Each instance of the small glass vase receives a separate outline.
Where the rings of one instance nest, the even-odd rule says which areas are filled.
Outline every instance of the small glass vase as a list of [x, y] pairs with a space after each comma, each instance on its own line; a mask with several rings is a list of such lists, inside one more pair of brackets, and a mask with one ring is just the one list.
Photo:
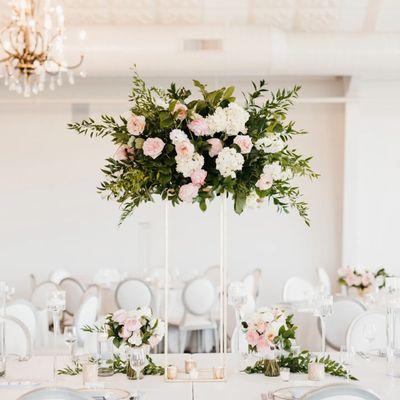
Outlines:
[[[129, 361], [127, 361], [126, 368], [126, 375], [129, 380], [135, 380], [137, 379], [135, 370], [131, 367]], [[139, 379], [143, 379], [144, 377], [143, 371], [142, 370], [139, 376]]]
[[280, 368], [278, 360], [274, 358], [275, 359], [270, 359], [266, 358], [268, 359], [264, 359], [264, 375], [268, 377], [276, 377], [280, 375]]
[[113, 352], [112, 341], [108, 340], [107, 333], [99, 332], [97, 335], [98, 350], [99, 358], [98, 375], [101, 377], [106, 377], [114, 375]]

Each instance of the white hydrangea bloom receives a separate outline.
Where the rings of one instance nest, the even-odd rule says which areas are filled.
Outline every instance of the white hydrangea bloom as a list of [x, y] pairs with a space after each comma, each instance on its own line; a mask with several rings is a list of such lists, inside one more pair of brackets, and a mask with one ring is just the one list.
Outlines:
[[261, 138], [256, 141], [255, 146], [258, 150], [264, 151], [266, 153], [275, 153], [281, 151], [284, 147], [284, 143], [281, 138], [277, 135], [272, 135], [267, 137]]
[[191, 157], [182, 157], [176, 156], [175, 159], [177, 163], [177, 167], [176, 168], [177, 172], [178, 172], [182, 173], [184, 177], [190, 177], [190, 175], [194, 172], [202, 168], [204, 164], [204, 157], [198, 153], [194, 153]]
[[224, 147], [219, 153], [216, 159], [216, 168], [220, 173], [224, 177], [232, 176], [230, 177], [235, 178], [236, 176], [235, 172], [241, 170], [244, 163], [244, 159], [243, 155], [237, 152], [236, 149], [232, 148]]
[[236, 103], [230, 103], [228, 107], [225, 110], [227, 122], [225, 133], [230, 136], [235, 136], [240, 133], [246, 133], [247, 129], [245, 125], [249, 118], [249, 113]]
[[185, 132], [179, 129], [175, 129], [171, 131], [169, 136], [173, 144], [175, 145], [181, 141], [189, 139]]
[[279, 180], [283, 179], [283, 174], [282, 167], [279, 163], [279, 162], [276, 161], [271, 164], [266, 164], [263, 169], [263, 173], [271, 175], [274, 180]]
[[211, 136], [212, 135], [218, 132], [225, 132], [227, 124], [227, 118], [225, 110], [218, 106], [213, 115], [210, 115], [206, 117], [206, 121], [210, 131]]

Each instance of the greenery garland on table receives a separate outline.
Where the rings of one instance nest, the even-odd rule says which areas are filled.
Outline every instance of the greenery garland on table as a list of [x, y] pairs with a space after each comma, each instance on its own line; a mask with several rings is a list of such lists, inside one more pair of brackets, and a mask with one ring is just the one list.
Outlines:
[[231, 195], [234, 201], [234, 211], [239, 214], [247, 207], [259, 206], [264, 199], [274, 204], [278, 210], [287, 213], [292, 207], [309, 224], [307, 203], [302, 200], [300, 191], [292, 179], [299, 176], [305, 176], [313, 179], [319, 177], [310, 166], [311, 157], [301, 155], [288, 144], [294, 136], [307, 133], [294, 127], [294, 121], [286, 121], [288, 110], [298, 95], [299, 85], [290, 90], [279, 90], [274, 93], [269, 91], [264, 80], [257, 84], [253, 83], [253, 91], [244, 95], [244, 106], [235, 101], [233, 85], [208, 92], [206, 85], [194, 80], [194, 85], [200, 92], [200, 98], [191, 98], [191, 91], [172, 83], [167, 90], [147, 86], [143, 79], [135, 72], [132, 89], [130, 114], [128, 118], [122, 116], [118, 119], [104, 114], [98, 123], [92, 117], [79, 123], [69, 124], [69, 128], [81, 134], [102, 138], [109, 137], [116, 146], [115, 155], [107, 159], [103, 171], [105, 179], [98, 188], [108, 200], [113, 199], [122, 205], [121, 222], [127, 217], [142, 203], [152, 201], [156, 194], [175, 205], [181, 202], [198, 203], [201, 210], [205, 212], [208, 202], [221, 195]]
[[[279, 359], [279, 366], [289, 368], [292, 373], [308, 373], [308, 368], [311, 361], [311, 355], [309, 351], [302, 351], [299, 355], [295, 356], [292, 352], [285, 356], [281, 356]], [[328, 355], [317, 359], [314, 361], [325, 364], [325, 372], [333, 376], [342, 377], [347, 377], [348, 373], [345, 367], [341, 364], [335, 361]], [[264, 360], [259, 360], [252, 366], [245, 368], [244, 372], [248, 374], [265, 374], [265, 367]], [[357, 380], [357, 378], [349, 374], [349, 379], [353, 380]]]

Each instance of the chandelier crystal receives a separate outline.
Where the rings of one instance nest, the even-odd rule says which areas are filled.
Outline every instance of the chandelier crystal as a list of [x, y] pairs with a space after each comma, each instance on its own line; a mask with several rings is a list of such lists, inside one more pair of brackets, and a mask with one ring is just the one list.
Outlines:
[[[50, 0], [12, 0], [10, 4], [12, 11], [12, 19], [0, 33], [0, 65], [3, 63], [4, 84], [11, 90], [28, 97], [35, 95], [44, 90], [47, 81], [51, 90], [55, 89], [56, 85], [61, 86], [63, 82], [63, 76], [67, 75], [70, 84], [74, 84], [74, 77], [73, 70], [81, 65], [84, 58], [81, 54], [79, 61], [73, 65], [68, 65], [65, 58], [64, 51], [65, 33], [63, 8], [59, 6], [53, 6]], [[5, 55], [1, 54], [2, 49]], [[2, 73], [0, 68], [0, 78]]]

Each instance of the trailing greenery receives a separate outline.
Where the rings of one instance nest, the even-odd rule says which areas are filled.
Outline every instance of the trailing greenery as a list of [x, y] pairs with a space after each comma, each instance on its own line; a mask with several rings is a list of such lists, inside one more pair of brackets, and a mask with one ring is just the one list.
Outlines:
[[[295, 209], [308, 226], [309, 222], [307, 202], [303, 201], [300, 190], [292, 181], [292, 177], [303, 176], [313, 179], [319, 177], [310, 166], [311, 157], [304, 157], [288, 145], [293, 136], [304, 135], [305, 131], [296, 129], [293, 121], [287, 121], [287, 111], [297, 97], [300, 87], [296, 86], [290, 90], [269, 91], [263, 79], [259, 84], [253, 83], [253, 90], [244, 96], [244, 111], [248, 117], [246, 124], [238, 133], [249, 138], [253, 146], [250, 152], [241, 154], [241, 148], [234, 142], [236, 136], [222, 131], [213, 132], [209, 135], [197, 135], [188, 127], [193, 120], [206, 119], [220, 109], [227, 110], [236, 100], [233, 86], [221, 88], [210, 92], [205, 85], [194, 79], [194, 85], [200, 93], [200, 98], [193, 98], [191, 91], [174, 83], [166, 90], [154, 87], [148, 87], [142, 78], [135, 72], [133, 79], [133, 85], [130, 97], [132, 118], [145, 117], [145, 128], [137, 134], [133, 134], [128, 130], [130, 119], [123, 117], [116, 118], [108, 115], [102, 115], [99, 122], [91, 118], [78, 123], [72, 123], [67, 126], [78, 133], [92, 137], [109, 138], [126, 156], [108, 158], [102, 171], [106, 176], [97, 189], [107, 199], [116, 201], [122, 206], [121, 222], [130, 215], [141, 203], [153, 201], [156, 194], [176, 205], [181, 202], [180, 189], [191, 182], [189, 176], [177, 171], [176, 149], [170, 138], [171, 131], [178, 129], [185, 133], [189, 142], [194, 146], [194, 152], [204, 158], [202, 169], [208, 173], [205, 182], [199, 186], [192, 200], [198, 203], [201, 210], [205, 211], [208, 203], [218, 196], [228, 194], [233, 198], [235, 212], [240, 215], [252, 197], [260, 204], [264, 199], [276, 206], [278, 211], [288, 213], [291, 209]], [[216, 157], [209, 154], [211, 146], [207, 139], [212, 137], [221, 140], [224, 148], [234, 149], [244, 160], [243, 166], [230, 176], [223, 176], [216, 166]], [[283, 174], [274, 177], [273, 184], [262, 186], [258, 184], [265, 167], [278, 164]], [[160, 154], [153, 158], [144, 154], [143, 147], [148, 139], [160, 138], [165, 146]], [[283, 145], [275, 150], [263, 150], [257, 147], [257, 140], [274, 138]], [[183, 118], [179, 113], [179, 107], [185, 111]]]
[[[308, 368], [312, 358], [309, 351], [303, 351], [297, 357], [291, 353], [285, 356], [281, 356], [279, 359], [279, 366], [289, 368], [292, 373], [308, 373]], [[325, 372], [330, 375], [340, 377], [347, 377], [348, 372], [343, 365], [335, 361], [328, 355], [327, 356], [318, 358], [314, 361], [326, 364], [325, 365]], [[265, 365], [264, 360], [259, 360], [252, 366], [247, 367], [244, 372], [248, 374], [265, 374]], [[349, 374], [349, 379], [353, 380], [357, 380], [357, 378]]]

